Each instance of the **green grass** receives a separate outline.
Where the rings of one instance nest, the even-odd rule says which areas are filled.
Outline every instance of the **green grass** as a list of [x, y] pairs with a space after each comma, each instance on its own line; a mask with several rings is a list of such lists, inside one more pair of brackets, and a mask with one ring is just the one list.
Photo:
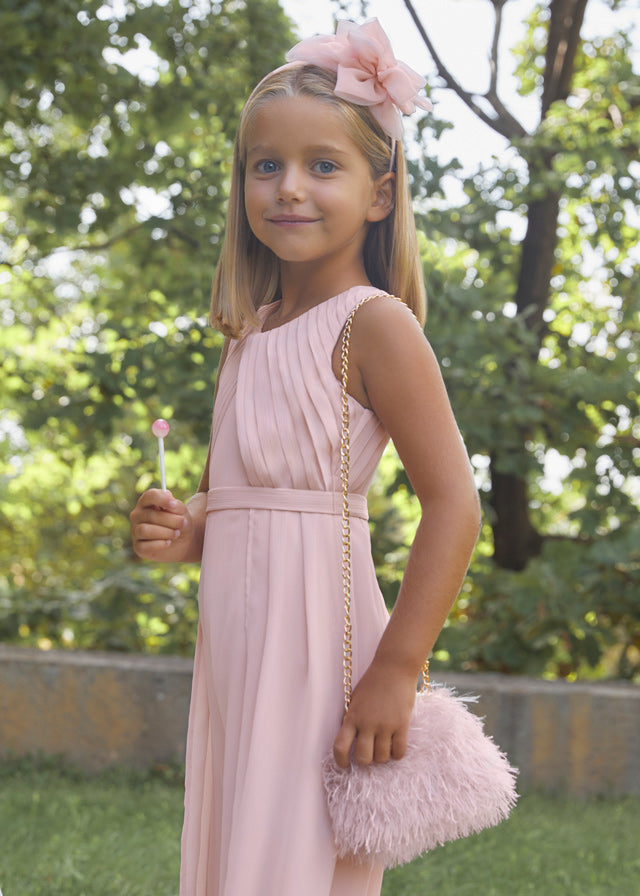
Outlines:
[[532, 896], [640, 896], [640, 800], [631, 798], [616, 800], [580, 800], [531, 795], [521, 798], [509, 819], [497, 827], [470, 838], [452, 843], [436, 850], [406, 867], [387, 872], [383, 889], [383, 896]]
[[0, 886], [3, 896], [165, 896], [176, 896], [178, 890], [179, 842], [182, 819], [182, 788], [157, 777], [141, 776], [120, 772], [93, 779], [45, 768], [19, 768], [0, 772]]
[[[4, 896], [177, 896], [182, 802], [182, 787], [172, 774], [143, 776], [120, 771], [90, 779], [49, 765], [20, 763], [0, 766], [0, 888]], [[410, 865], [387, 873], [382, 896], [527, 896], [531, 894], [555, 896], [637, 896], [640, 892], [640, 852], [637, 845], [640, 828], [640, 800], [634, 799], [580, 801], [533, 795], [522, 798], [510, 819], [497, 828], [438, 849]]]

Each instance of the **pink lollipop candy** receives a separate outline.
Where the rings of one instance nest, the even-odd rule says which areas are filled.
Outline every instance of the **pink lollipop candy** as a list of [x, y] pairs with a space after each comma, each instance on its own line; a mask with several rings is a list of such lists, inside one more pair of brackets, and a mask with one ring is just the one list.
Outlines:
[[161, 486], [163, 490], [166, 490], [166, 481], [164, 455], [164, 437], [170, 432], [170, 425], [166, 420], [159, 418], [154, 421], [152, 425], [152, 432], [158, 439], [159, 455], [161, 478]]

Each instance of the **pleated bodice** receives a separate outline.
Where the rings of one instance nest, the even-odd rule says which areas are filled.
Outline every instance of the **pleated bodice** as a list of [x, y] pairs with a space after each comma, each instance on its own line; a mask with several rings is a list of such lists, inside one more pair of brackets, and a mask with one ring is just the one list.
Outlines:
[[[353, 288], [318, 305], [294, 319], [273, 330], [252, 329], [240, 340], [232, 344], [221, 375], [213, 427], [210, 486], [246, 485], [281, 488], [340, 491], [341, 386], [332, 369], [332, 354], [349, 313], [362, 298], [376, 293], [371, 286]], [[350, 490], [366, 495], [388, 437], [376, 415], [349, 396], [351, 457]], [[229, 468], [230, 447], [228, 439], [237, 439], [238, 464]], [[272, 305], [258, 309], [262, 324], [273, 309]], [[219, 451], [225, 459], [224, 467], [215, 463]], [[236, 418], [233, 422], [227, 419], [228, 413]]]

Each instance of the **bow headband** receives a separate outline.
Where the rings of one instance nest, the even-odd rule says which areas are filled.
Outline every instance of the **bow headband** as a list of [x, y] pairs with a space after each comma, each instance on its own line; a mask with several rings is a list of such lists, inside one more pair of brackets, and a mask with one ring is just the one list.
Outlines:
[[286, 55], [288, 63], [308, 63], [335, 72], [337, 76], [335, 94], [341, 98], [358, 105], [368, 106], [381, 127], [394, 143], [402, 137], [403, 130], [401, 113], [410, 114], [418, 107], [429, 112], [433, 107], [427, 99], [418, 96], [418, 91], [425, 86], [426, 80], [408, 66], [395, 58], [390, 42], [377, 18], [371, 18], [359, 26], [349, 21], [339, 21], [335, 35], [320, 35], [303, 40], [294, 46]]

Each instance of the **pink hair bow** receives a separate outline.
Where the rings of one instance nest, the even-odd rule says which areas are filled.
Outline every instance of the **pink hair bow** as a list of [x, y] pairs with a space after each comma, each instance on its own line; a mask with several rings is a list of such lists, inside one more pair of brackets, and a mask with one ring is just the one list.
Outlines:
[[359, 26], [349, 21], [338, 22], [336, 35], [321, 35], [303, 40], [294, 46], [286, 55], [287, 62], [307, 63], [337, 72], [336, 95], [355, 104], [368, 106], [384, 131], [394, 140], [400, 139], [403, 131], [401, 113], [410, 114], [418, 107], [426, 111], [434, 108], [428, 100], [417, 95], [427, 82], [417, 72], [395, 58], [390, 42], [377, 18], [371, 18]]

